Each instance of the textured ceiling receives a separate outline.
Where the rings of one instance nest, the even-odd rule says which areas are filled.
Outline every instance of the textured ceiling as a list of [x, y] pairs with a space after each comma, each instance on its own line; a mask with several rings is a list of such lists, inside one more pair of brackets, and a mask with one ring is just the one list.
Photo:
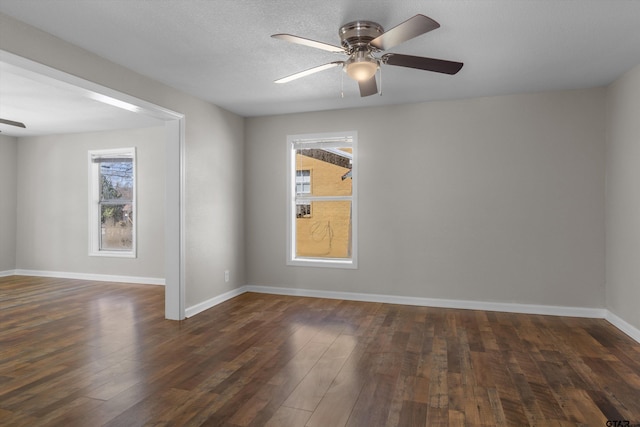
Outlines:
[[[472, 1], [378, 0], [355, 1], [337, 0], [209, 0], [0, 0], [0, 11], [136, 71], [244, 116], [250, 116], [463, 98], [525, 92], [605, 86], [640, 62], [640, 1], [616, 0], [545, 1], [527, 0]], [[451, 76], [385, 65], [382, 72], [382, 96], [360, 98], [356, 84], [336, 68], [282, 85], [273, 84], [273, 80], [314, 66], [340, 59], [339, 55], [270, 38], [271, 34], [284, 32], [339, 45], [337, 30], [342, 24], [354, 20], [373, 20], [388, 29], [418, 13], [424, 14], [441, 23], [441, 28], [397, 46], [392, 52], [432, 57], [464, 62], [465, 66], [457, 75]]]

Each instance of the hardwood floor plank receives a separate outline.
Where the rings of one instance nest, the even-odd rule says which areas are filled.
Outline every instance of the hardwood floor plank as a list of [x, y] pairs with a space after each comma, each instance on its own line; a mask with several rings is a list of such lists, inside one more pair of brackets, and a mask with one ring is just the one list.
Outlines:
[[329, 347], [327, 343], [312, 342], [308, 342], [276, 375], [269, 380], [269, 383], [275, 385], [282, 385], [286, 383], [290, 383], [297, 385], [309, 372]]
[[385, 425], [388, 417], [391, 404], [391, 397], [396, 386], [397, 377], [377, 373], [372, 375], [369, 375], [360, 393], [347, 422], [347, 427], [365, 427], [377, 425], [381, 426]]
[[[449, 426], [449, 413], [450, 411], [446, 408], [438, 408], [430, 406], [429, 405], [427, 413], [427, 419], [426, 426], [441, 427], [445, 427]], [[466, 426], [466, 414], [464, 414], [465, 424]]]
[[294, 390], [283, 405], [288, 407], [310, 411], [315, 410], [317, 406], [329, 388], [338, 373], [355, 347], [356, 341], [353, 336], [345, 335], [337, 337], [311, 370]]
[[566, 394], [578, 410], [573, 415], [581, 422], [590, 425], [606, 425], [607, 418], [591, 399], [587, 391], [575, 389], [567, 389]]
[[537, 405], [543, 415], [543, 419], [549, 419], [558, 420], [563, 418], [563, 412], [553, 395], [547, 383], [529, 383], [530, 388], [537, 403]]
[[346, 425], [350, 415], [364, 385], [365, 379], [357, 372], [341, 370], [335, 379], [320, 401], [306, 425], [309, 427], [316, 427], [333, 426], [338, 427]]
[[604, 320], [435, 308], [246, 293], [180, 323], [163, 319], [164, 289], [154, 286], [15, 276], [0, 278], [0, 426], [121, 426], [156, 425], [254, 427], [267, 426], [493, 426], [599, 426], [611, 419], [629, 420], [631, 425], [640, 423], [640, 345]]
[[398, 425], [410, 427], [423, 427], [426, 425], [427, 417], [428, 404], [419, 402], [404, 401], [402, 407]]
[[588, 390], [587, 393], [591, 399], [602, 413], [609, 420], [625, 420], [629, 418], [625, 415], [621, 414], [619, 410], [610, 402], [605, 393], [598, 391], [592, 390]]
[[429, 403], [429, 395], [430, 383], [427, 378], [419, 377], [406, 377], [406, 382], [403, 395], [403, 400], [420, 403]]
[[487, 393], [495, 421], [496, 421], [496, 425], [503, 426], [507, 425], [506, 418], [500, 400], [499, 395], [496, 389], [492, 388], [487, 389]]
[[274, 415], [265, 425], [265, 427], [304, 427], [311, 416], [313, 412], [281, 406]]
[[485, 387], [495, 387], [495, 382], [491, 367], [489, 360], [489, 354], [482, 352], [478, 352], [472, 351], [470, 355], [471, 363], [470, 369], [474, 376], [475, 384]]
[[169, 423], [173, 419], [179, 416], [189, 398], [189, 392], [184, 390], [173, 389], [169, 389], [157, 395], [149, 396], [111, 420], [105, 425], [110, 427], [123, 426], [132, 426], [153, 419], [156, 424], [163, 425]]
[[434, 340], [432, 357], [431, 361], [430, 386], [429, 392], [430, 396], [429, 406], [433, 408], [447, 408], [448, 404], [447, 369], [448, 365], [446, 340], [442, 337], [436, 336]]
[[500, 397], [500, 402], [504, 415], [507, 425], [520, 426], [526, 426], [531, 425], [526, 415], [525, 416], [524, 406], [517, 396], [509, 397]]
[[463, 378], [461, 374], [457, 374], [448, 374], [447, 382], [448, 400], [448, 406], [449, 410], [458, 411], [464, 413], [466, 400], [466, 387], [467, 385], [463, 382]]
[[497, 425], [497, 423], [488, 390], [485, 387], [472, 387], [473, 399], [469, 399], [473, 402], [478, 414], [479, 425], [484, 426], [490, 426]]

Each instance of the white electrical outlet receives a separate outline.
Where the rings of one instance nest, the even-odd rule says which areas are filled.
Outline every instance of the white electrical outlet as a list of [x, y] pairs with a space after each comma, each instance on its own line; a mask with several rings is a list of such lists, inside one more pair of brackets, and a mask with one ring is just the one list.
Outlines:
[[230, 278], [230, 272], [229, 270], [225, 270], [224, 275], [225, 282], [229, 282]]

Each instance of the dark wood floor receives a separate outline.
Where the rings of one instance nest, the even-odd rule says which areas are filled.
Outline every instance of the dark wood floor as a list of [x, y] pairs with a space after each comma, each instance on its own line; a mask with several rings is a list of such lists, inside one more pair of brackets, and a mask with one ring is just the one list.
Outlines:
[[640, 345], [603, 320], [431, 308], [247, 293], [180, 323], [163, 319], [163, 288], [157, 287], [14, 276], [0, 279], [0, 426], [138, 426], [142, 425], [209, 426], [489, 426], [498, 425], [521, 426], [607, 426], [607, 420], [629, 420], [629, 425], [640, 424]]

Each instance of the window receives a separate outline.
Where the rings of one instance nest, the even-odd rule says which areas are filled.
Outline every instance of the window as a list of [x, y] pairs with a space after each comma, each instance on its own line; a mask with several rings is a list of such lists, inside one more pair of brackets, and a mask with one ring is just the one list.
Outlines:
[[288, 265], [296, 265], [356, 268], [357, 216], [356, 197], [356, 132], [313, 135], [295, 135], [287, 137], [289, 170], [288, 177], [288, 261]]
[[311, 193], [311, 170], [296, 170], [296, 193]]
[[296, 201], [296, 218], [311, 218], [311, 204], [310, 204], [303, 202], [298, 201], [297, 203]]
[[[296, 194], [300, 195], [303, 194], [311, 194], [311, 171], [307, 169], [303, 170], [296, 170]], [[308, 200], [298, 199], [296, 202], [296, 218], [311, 218], [311, 205]]]
[[90, 256], [136, 257], [136, 219], [135, 148], [104, 150], [89, 151], [90, 172], [89, 223]]

